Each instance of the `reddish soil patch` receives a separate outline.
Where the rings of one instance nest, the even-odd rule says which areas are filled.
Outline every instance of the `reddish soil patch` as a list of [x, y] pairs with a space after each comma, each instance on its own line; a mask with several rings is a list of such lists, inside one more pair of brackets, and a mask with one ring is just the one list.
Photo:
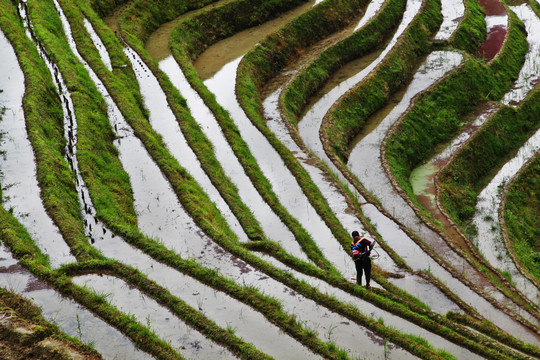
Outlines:
[[507, 31], [507, 26], [503, 25], [496, 25], [488, 31], [488, 36], [486, 41], [482, 44], [477, 53], [477, 57], [484, 58], [488, 61], [492, 60], [498, 53], [501, 49], [505, 39]]

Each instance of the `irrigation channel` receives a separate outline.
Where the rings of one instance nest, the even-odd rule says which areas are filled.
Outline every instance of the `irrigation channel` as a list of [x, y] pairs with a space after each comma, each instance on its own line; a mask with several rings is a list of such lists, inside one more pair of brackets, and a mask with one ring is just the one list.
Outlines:
[[[489, 263], [502, 272], [510, 272], [517, 288], [534, 306], [522, 309], [425, 224], [391, 183], [381, 150], [389, 131], [414, 104], [415, 100], [461, 66], [466, 55], [450, 47], [430, 52], [417, 63], [411, 80], [376, 113], [352, 142], [346, 170], [327, 155], [318, 132], [349, 92], [378, 71], [398, 42], [404, 40], [426, 2], [409, 0], [388, 41], [373, 52], [342, 67], [307, 104], [296, 127], [283, 116], [284, 96], [291, 83], [317, 59], [336, 44], [362, 31], [382, 14], [388, 1], [367, 1], [361, 11], [340, 30], [304, 49], [260, 89], [260, 111], [270, 132], [261, 131], [248, 116], [237, 93], [237, 75], [242, 72], [251, 52], [301, 16], [341, 3], [334, 0], [296, 2], [278, 16], [252, 28], [241, 29], [205, 49], [188, 64], [178, 60], [169, 50], [171, 34], [193, 19], [233, 6], [237, 1], [219, 1], [199, 8], [187, 8], [176, 20], [164, 15], [144, 37], [146, 49], [135, 43], [128, 29], [139, 20], [136, 11], [167, 13], [166, 5], [131, 0], [115, 9], [61, 0], [43, 1], [52, 12], [45, 15], [29, 11], [36, 0], [21, 1], [17, 9], [22, 28], [49, 72], [41, 75], [54, 85], [63, 114], [64, 160], [71, 170], [87, 243], [98, 255], [88, 262], [70, 249], [41, 194], [41, 181], [36, 169], [35, 140], [28, 134], [23, 103], [28, 80], [7, 37], [0, 33], [0, 100], [1, 206], [19, 222], [48, 260], [51, 268], [32, 274], [29, 256], [16, 260], [20, 247], [9, 248], [15, 231], [0, 232], [0, 285], [33, 301], [42, 309], [44, 317], [69, 335], [91, 344], [105, 359], [185, 358], [202, 359], [257, 358], [294, 359], [329, 358], [374, 359], [454, 358], [540, 358], [538, 313], [539, 289], [521, 273], [508, 256], [499, 225], [500, 190], [539, 151], [539, 132], [533, 135], [480, 193], [475, 221], [479, 235], [472, 240]], [[64, 56], [81, 65], [79, 77], [102, 98], [118, 159], [128, 177], [137, 227], [147, 242], [130, 244], [138, 235], [100, 217], [92, 178], [80, 169], [79, 143], [78, 118], [77, 90], [64, 76], [73, 76]], [[506, 7], [495, 1], [481, 3], [485, 10], [488, 37], [475, 54], [489, 61], [496, 58], [506, 37], [507, 9], [517, 14], [528, 32], [529, 50], [518, 78], [500, 103], [490, 103], [476, 109], [476, 120], [426, 164], [411, 173], [411, 182], [421, 204], [437, 218], [445, 219], [436, 203], [436, 176], [458, 150], [504, 106], [518, 107], [538, 84], [539, 14], [528, 4]], [[187, 117], [199, 126], [194, 131], [211, 144], [213, 154], [251, 218], [259, 223], [263, 236], [257, 243], [277, 244], [283, 253], [252, 251], [245, 218], [223, 190], [188, 137], [186, 119], [179, 118], [174, 93], [183, 97]], [[143, 327], [163, 342], [148, 348], [131, 331], [67, 297], [67, 289], [52, 283], [55, 276], [68, 274], [74, 288], [89, 291], [102, 302], [128, 316], [134, 327]], [[179, 181], [194, 182], [208, 198], [208, 208], [219, 212], [227, 239], [213, 238], [214, 219], [192, 212], [155, 149], [160, 145], [186, 176]], [[336, 235], [357, 230], [376, 241], [373, 290], [358, 288], [352, 278], [356, 276], [345, 240]], [[159, 141], [150, 145], [111, 83], [127, 76], [133, 80], [127, 91], [139, 99], [148, 126]], [[450, 40], [467, 12], [462, 1], [441, 1], [442, 22], [433, 39], [440, 48]], [[57, 23], [58, 39], [66, 39], [70, 54], [54, 53], [35, 33], [31, 14]], [[214, 106], [226, 111], [257, 168], [250, 170], [229, 138]], [[298, 163], [337, 221], [333, 223], [304, 189], [298, 171], [292, 171], [288, 155]], [[297, 239], [304, 232], [330, 266], [325, 270]], [[271, 188], [264, 191], [254, 183], [253, 173], [258, 171]], [[106, 269], [112, 262], [118, 268], [137, 273], [133, 279]], [[473, 319], [485, 327], [452, 320], [448, 314]], [[283, 145], [288, 154], [274, 145], [272, 136]], [[201, 86], [212, 94], [212, 101], [201, 92]], [[94, 11], [111, 15], [101, 20]], [[266, 191], [277, 199], [271, 206]], [[335, 16], [342, 16], [338, 9], [331, 10]]]

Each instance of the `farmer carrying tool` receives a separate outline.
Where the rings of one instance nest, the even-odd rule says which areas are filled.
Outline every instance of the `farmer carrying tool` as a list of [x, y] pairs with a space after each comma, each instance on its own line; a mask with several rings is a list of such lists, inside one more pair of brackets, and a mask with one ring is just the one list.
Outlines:
[[356, 282], [357, 280], [358, 285], [362, 286], [362, 274], [365, 273], [366, 281], [366, 289], [370, 289], [371, 261], [370, 255], [374, 245], [374, 242], [369, 240], [366, 238], [359, 235], [358, 231], [353, 231], [352, 234], [353, 240], [351, 244], [351, 250], [357, 273]]

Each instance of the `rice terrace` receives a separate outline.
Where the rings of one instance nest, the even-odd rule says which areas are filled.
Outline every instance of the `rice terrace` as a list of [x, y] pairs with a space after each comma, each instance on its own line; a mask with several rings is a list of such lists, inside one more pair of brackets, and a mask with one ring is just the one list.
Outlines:
[[0, 0], [0, 359], [540, 359], [540, 0]]

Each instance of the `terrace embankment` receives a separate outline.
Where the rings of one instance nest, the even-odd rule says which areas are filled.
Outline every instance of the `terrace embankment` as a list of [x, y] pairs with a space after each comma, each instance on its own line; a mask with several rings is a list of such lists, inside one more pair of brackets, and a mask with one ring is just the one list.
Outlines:
[[62, 360], [66, 359], [95, 360], [103, 358], [98, 352], [68, 338], [56, 326], [49, 323], [41, 316], [41, 309], [26, 299], [10, 291], [0, 288], [0, 353], [4, 359], [38, 359], [42, 360], [49, 359], [55, 359]]
[[[473, 59], [467, 61], [464, 66], [453, 75], [436, 86], [432, 93], [420, 99], [413, 108], [396, 127], [392, 136], [388, 138], [386, 151], [393, 174], [400, 185], [407, 193], [411, 193], [407, 178], [412, 166], [430, 153], [435, 146], [455, 132], [449, 124], [455, 124], [453, 129], [457, 129], [462, 117], [482, 98], [482, 94], [491, 94], [500, 97], [517, 76], [526, 51], [526, 46], [522, 24], [515, 16], [511, 16], [511, 25], [506, 45], [494, 60], [485, 68], [481, 65], [476, 65]], [[460, 243], [461, 249], [469, 246], [472, 257], [466, 254], [473, 262], [482, 261], [464, 238], [449, 225], [445, 228], [451, 233], [449, 243], [455, 242]], [[509, 287], [492, 267], [491, 272], [503, 282], [503, 288]], [[491, 82], [491, 86], [481, 89], [487, 82]], [[478, 77], [487, 77], [485, 81], [478, 81]], [[458, 97], [465, 96], [462, 100], [452, 99]], [[427, 121], [426, 113], [432, 114]], [[442, 217], [435, 212], [432, 216]], [[519, 297], [513, 297], [520, 304]], [[440, 112], [441, 106], [446, 110]], [[471, 91], [477, 94], [466, 94]], [[448, 100], [448, 106], [443, 105]]]
[[524, 272], [529, 272], [537, 285], [540, 280], [539, 258], [540, 248], [538, 241], [533, 240], [539, 238], [538, 232], [540, 228], [539, 223], [540, 206], [538, 196], [539, 190], [538, 186], [539, 182], [538, 178], [540, 174], [539, 166], [540, 162], [538, 155], [508, 186], [505, 192], [505, 196], [502, 201], [504, 212], [501, 218], [501, 227], [507, 248], [518, 267], [522, 267]]

